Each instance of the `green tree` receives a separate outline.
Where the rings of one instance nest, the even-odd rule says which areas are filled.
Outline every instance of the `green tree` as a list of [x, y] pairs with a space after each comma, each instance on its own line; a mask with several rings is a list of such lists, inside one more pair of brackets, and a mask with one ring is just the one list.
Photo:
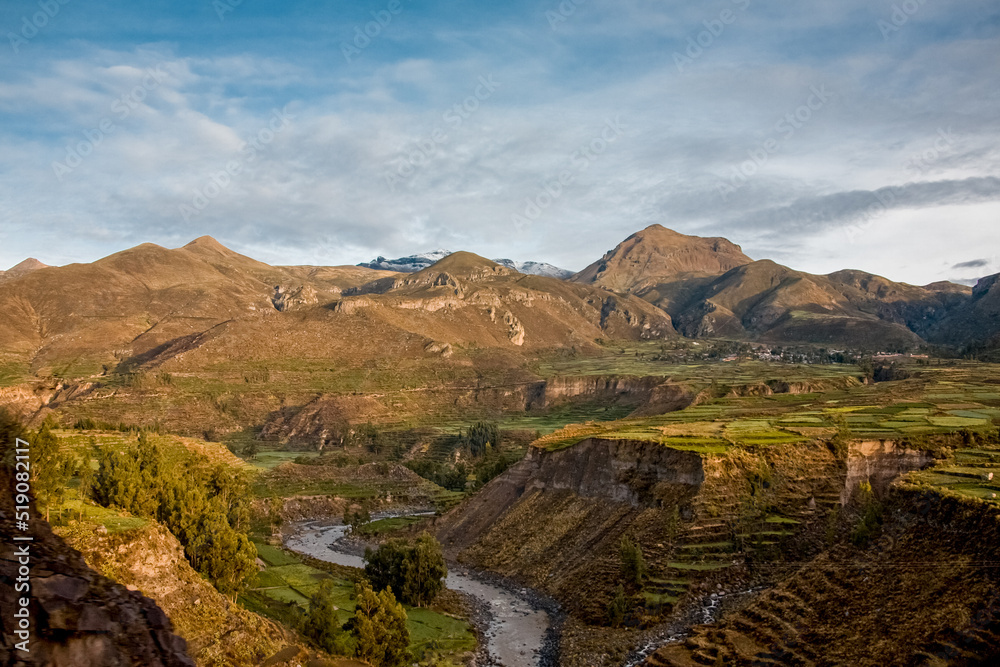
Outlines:
[[272, 530], [276, 527], [280, 527], [284, 522], [284, 518], [282, 512], [284, 503], [282, 498], [276, 497], [272, 497], [269, 502], [269, 517]]
[[627, 536], [623, 536], [620, 546], [621, 566], [622, 575], [629, 584], [641, 585], [646, 575], [646, 567], [643, 556], [641, 546], [633, 540]]
[[409, 645], [409, 632], [406, 624], [407, 616], [401, 604], [397, 602], [391, 590], [387, 588], [376, 594], [367, 581], [362, 580], [355, 585], [356, 609], [351, 629], [356, 639], [355, 655], [376, 667], [402, 667], [410, 662]]
[[311, 597], [308, 614], [303, 627], [303, 633], [319, 647], [330, 653], [337, 654], [346, 654], [345, 640], [347, 636], [342, 627], [333, 598], [333, 579], [326, 579], [321, 583], [317, 592]]
[[206, 481], [206, 487], [210, 497], [216, 500], [221, 506], [230, 524], [234, 529], [242, 530], [249, 524], [250, 512], [250, 505], [252, 497], [251, 486], [244, 472], [222, 464], [217, 464], [211, 470]]
[[469, 429], [467, 437], [471, 454], [476, 457], [484, 455], [488, 451], [486, 446], [490, 445], [494, 450], [500, 445], [500, 430], [496, 423], [480, 421], [472, 425]]
[[403, 593], [398, 597], [408, 604], [416, 606], [429, 605], [444, 588], [444, 581], [447, 575], [447, 568], [440, 543], [425, 531], [410, 550], [404, 563], [404, 576], [401, 588]]
[[627, 611], [627, 600], [623, 586], [620, 583], [615, 594], [607, 606], [607, 614], [609, 623], [614, 627], [620, 627], [624, 621]]
[[251, 460], [256, 460], [259, 450], [259, 446], [257, 440], [252, 440], [244, 446], [242, 450], [242, 454], [246, 459]]
[[363, 503], [355, 509], [350, 506], [344, 510], [343, 523], [351, 528], [351, 534], [356, 534], [361, 527], [371, 521], [371, 516], [367, 504]]
[[463, 462], [459, 462], [454, 467], [445, 469], [442, 476], [441, 485], [449, 490], [456, 491], [465, 491], [468, 483], [468, 468]]
[[48, 522], [52, 507], [60, 504], [65, 495], [67, 484], [74, 470], [73, 462], [67, 454], [61, 450], [59, 440], [51, 431], [50, 424], [46, 421], [38, 432], [30, 439], [32, 488], [39, 503], [45, 507], [45, 518]]
[[447, 570], [440, 544], [431, 535], [424, 533], [413, 545], [403, 540], [389, 540], [374, 551], [367, 549], [365, 555], [365, 574], [376, 589], [389, 587], [400, 600], [407, 604], [418, 606], [428, 605], [442, 589]]
[[385, 446], [385, 439], [374, 424], [370, 422], [359, 426], [356, 430], [353, 436], [354, 441], [376, 455], [381, 453]]
[[237, 532], [230, 526], [224, 514], [217, 511], [210, 511], [201, 517], [198, 533], [190, 543], [187, 550], [191, 557], [192, 565], [212, 582], [221, 593], [233, 596], [252, 582], [256, 574], [256, 549], [244, 533]]

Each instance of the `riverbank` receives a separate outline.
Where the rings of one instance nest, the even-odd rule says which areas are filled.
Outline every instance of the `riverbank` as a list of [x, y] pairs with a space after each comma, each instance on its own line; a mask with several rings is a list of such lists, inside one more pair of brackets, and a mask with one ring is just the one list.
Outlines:
[[[471, 620], [481, 640], [481, 646], [476, 658], [476, 667], [498, 666], [509, 667], [553, 667], [558, 664], [559, 639], [562, 617], [554, 600], [503, 578], [452, 562], [445, 582], [448, 588], [465, 595], [474, 610]], [[364, 543], [355, 539], [344, 539], [348, 528], [338, 521], [308, 521], [292, 524], [290, 532], [283, 537], [286, 548], [308, 556], [347, 567], [363, 568]]]

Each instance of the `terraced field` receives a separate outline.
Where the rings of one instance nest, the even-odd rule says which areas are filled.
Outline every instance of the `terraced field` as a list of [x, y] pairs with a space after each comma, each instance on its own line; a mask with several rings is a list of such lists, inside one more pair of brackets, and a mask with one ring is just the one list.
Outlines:
[[953, 458], [926, 470], [910, 473], [906, 480], [919, 486], [929, 486], [948, 493], [1000, 502], [1000, 448], [965, 448], [956, 450]]
[[[910, 380], [859, 386], [846, 390], [803, 393], [770, 393], [767, 385], [758, 381], [748, 385], [728, 385], [719, 387], [720, 398], [708, 398], [686, 409], [653, 417], [629, 418], [606, 422], [591, 421], [567, 427], [543, 436], [532, 444], [552, 451], [568, 447], [590, 437], [657, 441], [674, 448], [705, 453], [719, 453], [732, 446], [764, 446], [832, 437], [838, 431], [851, 438], [910, 439], [953, 433], [957, 431], [988, 432], [1000, 421], [1000, 368], [979, 364], [921, 370]], [[759, 391], [766, 395], [740, 395]]]

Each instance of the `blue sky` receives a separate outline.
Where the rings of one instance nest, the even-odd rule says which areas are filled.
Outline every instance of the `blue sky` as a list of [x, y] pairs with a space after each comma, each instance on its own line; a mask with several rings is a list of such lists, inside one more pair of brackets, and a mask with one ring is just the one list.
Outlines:
[[1000, 5], [984, 0], [879, 0], [809, 3], [721, 0], [695, 4], [662, 0], [540, 0], [480, 4], [418, 0], [358, 2], [107, 2], [6, 0], [0, 14], [0, 269], [33, 255], [49, 264], [89, 261], [147, 240], [173, 248], [206, 233], [239, 251], [272, 263], [344, 264], [444, 247], [581, 269], [632, 232], [655, 222], [690, 234], [727, 236], [751, 255], [818, 273], [853, 267], [918, 284], [944, 279], [968, 281], [1000, 269]]

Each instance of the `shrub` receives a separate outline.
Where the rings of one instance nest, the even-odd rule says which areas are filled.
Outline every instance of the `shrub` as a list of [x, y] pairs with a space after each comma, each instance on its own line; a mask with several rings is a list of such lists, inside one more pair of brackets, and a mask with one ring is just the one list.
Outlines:
[[641, 585], [642, 581], [646, 575], [646, 567], [643, 556], [641, 546], [627, 536], [623, 536], [620, 547], [621, 565], [622, 574], [627, 583]]
[[620, 627], [624, 621], [627, 611], [627, 601], [623, 585], [619, 585], [614, 596], [609, 603], [607, 607], [607, 614], [608, 620], [612, 627]]

